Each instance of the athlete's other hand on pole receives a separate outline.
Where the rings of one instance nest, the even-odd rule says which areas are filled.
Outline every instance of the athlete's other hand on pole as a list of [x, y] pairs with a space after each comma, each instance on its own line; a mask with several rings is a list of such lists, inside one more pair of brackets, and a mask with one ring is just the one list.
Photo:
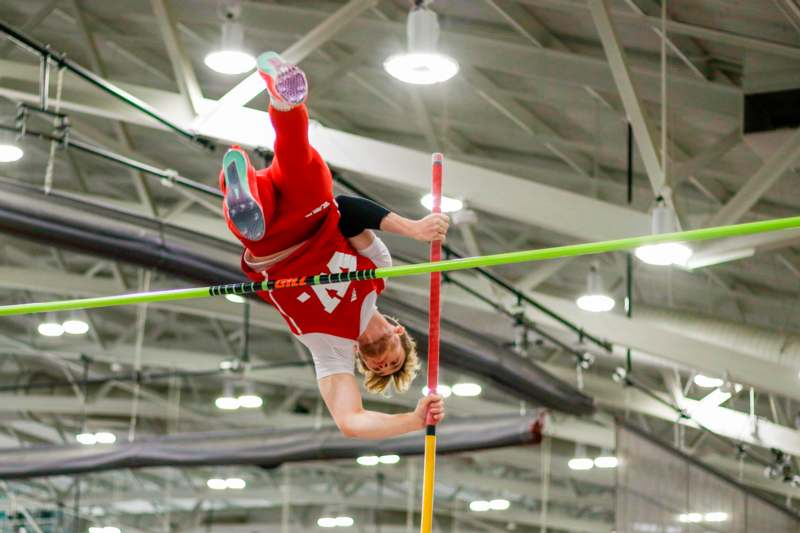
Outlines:
[[446, 236], [450, 223], [450, 219], [446, 214], [432, 213], [419, 220], [414, 221], [412, 225], [411, 237], [419, 241], [423, 241], [427, 242], [439, 240], [440, 241], [445, 241]]
[[419, 418], [420, 424], [420, 428], [424, 427], [427, 419], [427, 414], [430, 413], [435, 423], [437, 424], [445, 418], [445, 411], [444, 400], [442, 396], [437, 394], [431, 394], [420, 399], [414, 412], [414, 414]]

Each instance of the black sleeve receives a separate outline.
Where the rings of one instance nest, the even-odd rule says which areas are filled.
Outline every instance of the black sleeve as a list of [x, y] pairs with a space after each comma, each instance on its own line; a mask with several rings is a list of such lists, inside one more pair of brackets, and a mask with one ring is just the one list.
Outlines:
[[342, 234], [348, 238], [353, 237], [368, 229], [379, 229], [382, 221], [391, 211], [378, 204], [364, 198], [340, 195], [335, 198], [340, 213], [339, 228]]

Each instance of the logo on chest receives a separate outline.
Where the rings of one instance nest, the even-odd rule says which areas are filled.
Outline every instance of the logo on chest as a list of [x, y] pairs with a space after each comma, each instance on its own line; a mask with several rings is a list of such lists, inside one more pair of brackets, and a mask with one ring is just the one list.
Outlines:
[[[330, 314], [341, 304], [344, 299], [351, 282], [347, 281], [323, 285], [315, 285], [311, 287], [317, 298], [312, 301], [318, 301], [326, 312]], [[346, 271], [354, 271], [357, 267], [357, 259], [355, 255], [342, 252], [335, 252], [327, 264], [328, 271], [332, 274], [336, 274]], [[307, 292], [303, 292], [296, 299], [304, 304], [312, 300]], [[349, 299], [351, 303], [357, 301], [358, 297], [354, 288]]]

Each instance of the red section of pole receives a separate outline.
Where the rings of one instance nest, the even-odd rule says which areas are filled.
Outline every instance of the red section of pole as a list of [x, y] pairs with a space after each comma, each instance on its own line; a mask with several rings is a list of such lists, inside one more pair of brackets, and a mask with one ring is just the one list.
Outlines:
[[[430, 274], [429, 328], [427, 375], [429, 394], [436, 391], [438, 384], [440, 329], [440, 303], [441, 273], [437, 272]], [[434, 153], [432, 157], [432, 187], [433, 213], [441, 213], [443, 157], [442, 153]], [[441, 260], [442, 241], [432, 241], [430, 249], [430, 262], [436, 262]], [[434, 425], [433, 421], [429, 414], [427, 421], [427, 425]]]

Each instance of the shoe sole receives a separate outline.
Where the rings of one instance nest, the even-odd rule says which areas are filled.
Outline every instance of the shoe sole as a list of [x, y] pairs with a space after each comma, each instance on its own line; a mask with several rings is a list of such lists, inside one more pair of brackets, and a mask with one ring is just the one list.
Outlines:
[[275, 90], [280, 98], [286, 102], [294, 105], [302, 103], [306, 98], [308, 90], [307, 79], [304, 72], [294, 65], [283, 62], [279, 55], [272, 52], [267, 52], [258, 57], [258, 69], [266, 73], [273, 79]]
[[223, 165], [226, 188], [226, 194], [225, 199], [229, 217], [240, 234], [247, 239], [253, 241], [259, 240], [265, 235], [265, 222], [263, 212], [260, 206], [256, 201], [249, 186], [247, 175], [247, 161], [245, 155], [239, 150], [228, 150], [223, 159]]

